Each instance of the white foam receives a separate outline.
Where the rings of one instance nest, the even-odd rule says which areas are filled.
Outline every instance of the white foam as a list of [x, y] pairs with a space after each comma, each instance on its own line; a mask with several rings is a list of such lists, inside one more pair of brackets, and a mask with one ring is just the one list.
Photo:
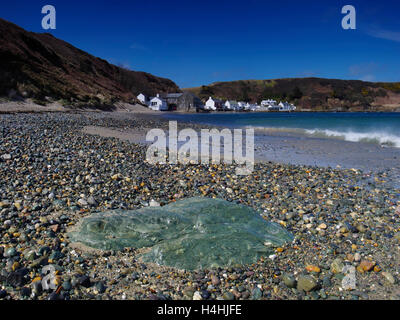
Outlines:
[[322, 137], [342, 139], [348, 141], [357, 142], [361, 142], [376, 143], [381, 145], [385, 145], [392, 146], [400, 148], [400, 137], [390, 133], [382, 132], [367, 132], [369, 133], [361, 132], [348, 131], [340, 132], [335, 130], [323, 129], [313, 129], [311, 130], [305, 130], [307, 134], [313, 136], [318, 137]]
[[[382, 131], [362, 132], [350, 131], [352, 130], [344, 131], [340, 131], [328, 129], [310, 129], [296, 128], [274, 127], [259, 127], [252, 127], [257, 131], [275, 133], [282, 133], [297, 134], [306, 135], [312, 137], [327, 138], [331, 138], [354, 142], [363, 142], [372, 143], [400, 148], [400, 136], [395, 134]], [[252, 126], [248, 126], [249, 128]]]

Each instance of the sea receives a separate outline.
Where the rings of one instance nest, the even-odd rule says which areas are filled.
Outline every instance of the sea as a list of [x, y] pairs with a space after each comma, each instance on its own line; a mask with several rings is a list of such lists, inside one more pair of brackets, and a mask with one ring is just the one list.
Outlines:
[[241, 113], [206, 113], [186, 114], [170, 113], [163, 115], [163, 117], [181, 122], [192, 122], [231, 128], [253, 128], [257, 130], [276, 135], [289, 136], [300, 136], [314, 138], [330, 139], [369, 143], [398, 148], [400, 148], [400, 113], [365, 113], [361, 112], [345, 113], [289, 112], [245, 112]]

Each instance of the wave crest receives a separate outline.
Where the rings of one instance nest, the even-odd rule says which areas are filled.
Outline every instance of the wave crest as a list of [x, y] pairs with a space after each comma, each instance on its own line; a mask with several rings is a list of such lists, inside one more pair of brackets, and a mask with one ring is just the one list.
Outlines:
[[349, 130], [347, 131], [340, 131], [329, 129], [310, 129], [296, 128], [274, 127], [250, 127], [259, 132], [270, 133], [283, 133], [299, 135], [304, 135], [309, 137], [320, 138], [337, 139], [354, 142], [359, 142], [379, 144], [379, 145], [400, 148], [400, 136], [390, 133], [380, 131], [364, 132], [358, 132]]
[[361, 142], [372, 143], [400, 148], [400, 137], [393, 134], [388, 133], [384, 132], [371, 132], [367, 133], [350, 131], [344, 132], [340, 132], [335, 130], [323, 129], [316, 129], [310, 130], [306, 129], [305, 132], [309, 135], [315, 137], [329, 138], [333, 138], [342, 139], [346, 141], [357, 142]]

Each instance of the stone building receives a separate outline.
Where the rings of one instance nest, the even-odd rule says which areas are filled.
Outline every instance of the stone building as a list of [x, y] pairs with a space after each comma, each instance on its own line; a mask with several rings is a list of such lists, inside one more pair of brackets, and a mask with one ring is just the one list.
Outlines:
[[202, 102], [197, 96], [190, 92], [184, 92], [182, 93], [174, 93], [164, 94], [163, 97], [166, 101], [168, 106], [168, 110], [172, 111], [191, 112], [197, 112], [205, 108]]

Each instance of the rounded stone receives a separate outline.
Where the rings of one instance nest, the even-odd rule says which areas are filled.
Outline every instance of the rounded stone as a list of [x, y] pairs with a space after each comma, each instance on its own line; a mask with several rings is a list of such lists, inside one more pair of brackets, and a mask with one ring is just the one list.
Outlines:
[[297, 288], [298, 290], [302, 290], [306, 292], [309, 292], [313, 290], [317, 287], [318, 284], [316, 279], [311, 276], [307, 275], [299, 276], [299, 277], [297, 281]]
[[292, 288], [296, 287], [296, 280], [292, 275], [288, 274], [284, 274], [282, 278], [282, 279], [284, 283], [288, 288]]

